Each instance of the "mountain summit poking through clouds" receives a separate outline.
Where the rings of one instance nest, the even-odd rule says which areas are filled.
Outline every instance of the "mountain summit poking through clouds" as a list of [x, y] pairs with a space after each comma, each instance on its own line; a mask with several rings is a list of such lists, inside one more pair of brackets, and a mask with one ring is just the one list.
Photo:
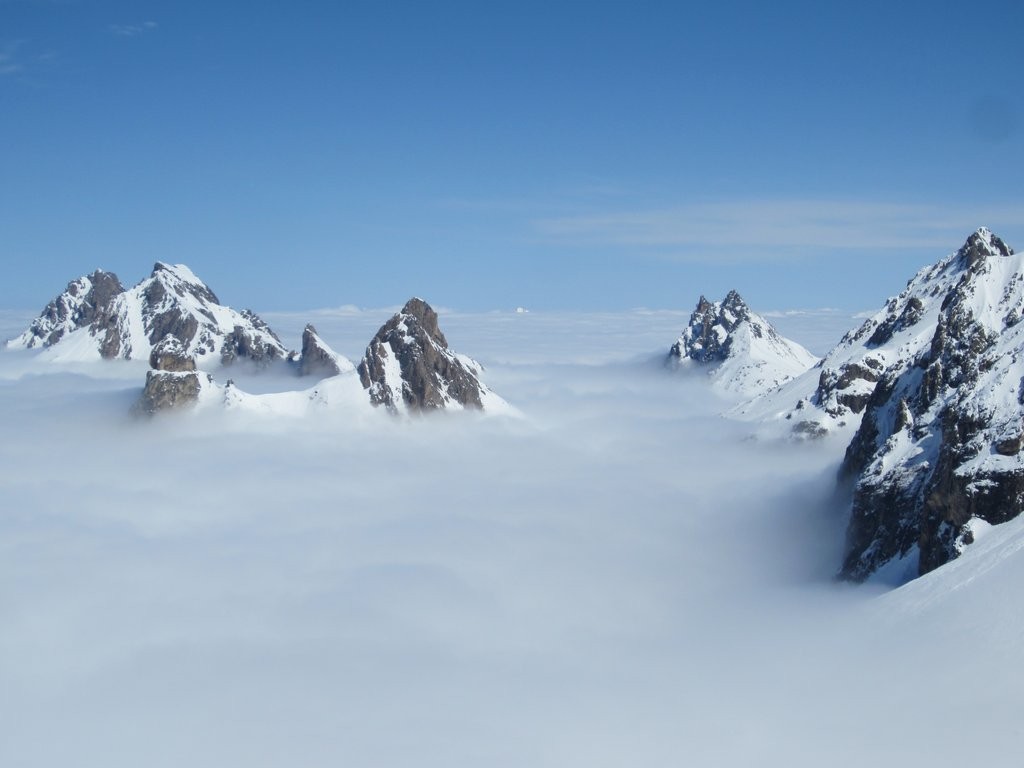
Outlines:
[[126, 291], [115, 275], [98, 270], [91, 275], [71, 282], [65, 291], [52, 300], [25, 332], [7, 343], [8, 348], [50, 347], [52, 356], [65, 360], [126, 359], [147, 359], [158, 343], [168, 336], [177, 338], [186, 354], [200, 362], [228, 364], [240, 358], [263, 364], [285, 357], [286, 351], [277, 336], [257, 315], [247, 310], [240, 312], [222, 305], [212, 290], [184, 265], [170, 265], [157, 262], [150, 276]]
[[[885, 345], [905, 326], [918, 328], [912, 340], [884, 367], [866, 403], [859, 428], [846, 453], [841, 474], [856, 482], [842, 576], [858, 581], [885, 567], [912, 578], [952, 560], [989, 525], [1004, 522], [1024, 512], [1024, 322], [1024, 258], [983, 227], [972, 234], [958, 252], [919, 273], [900, 297], [890, 302], [891, 310], [882, 322], [868, 321], [860, 335], [870, 334], [868, 344]], [[908, 313], [929, 318], [926, 324], [904, 321]]]
[[781, 336], [766, 319], [752, 311], [734, 289], [720, 302], [711, 303], [702, 295], [687, 327], [668, 353], [667, 363], [674, 368], [698, 366], [705, 368], [719, 390], [749, 397], [766, 391], [803, 373], [817, 362], [817, 358], [799, 344]]
[[382, 405], [392, 411], [425, 411], [456, 407], [472, 409], [503, 410], [507, 405], [480, 381], [481, 366], [469, 357], [452, 352], [439, 326], [436, 312], [422, 299], [412, 298], [390, 319], [381, 327], [368, 346], [358, 369], [359, 376], [374, 405]]

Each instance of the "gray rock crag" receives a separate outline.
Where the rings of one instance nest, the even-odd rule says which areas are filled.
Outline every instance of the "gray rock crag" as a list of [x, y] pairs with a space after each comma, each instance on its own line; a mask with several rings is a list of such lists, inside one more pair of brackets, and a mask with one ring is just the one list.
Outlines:
[[369, 345], [357, 369], [363, 386], [368, 391], [372, 403], [395, 412], [402, 411], [417, 412], [435, 410], [458, 406], [471, 409], [482, 409], [486, 389], [478, 380], [479, 370], [470, 359], [457, 355], [451, 351], [439, 326], [436, 312], [423, 300], [414, 297], [395, 315], [381, 327]]
[[22, 335], [8, 342], [9, 347], [31, 348], [52, 346], [74, 331], [88, 327], [105, 316], [112, 301], [125, 290], [115, 274], [96, 269], [91, 275], [81, 277], [69, 283], [64, 291], [52, 300]]
[[[687, 326], [679, 340], [670, 348], [669, 361], [687, 358], [699, 363], [709, 363], [722, 362], [729, 356], [733, 341], [732, 333], [738, 328], [741, 323], [750, 319], [750, 309], [737, 292], [732, 289], [722, 302], [711, 303], [702, 294]], [[760, 335], [764, 330], [759, 326], [754, 333]]]
[[[926, 573], [958, 556], [983, 526], [1008, 521], [1024, 509], [1024, 357], [1024, 325], [1018, 324], [1024, 304], [1024, 262], [997, 237], [982, 228], [970, 236], [960, 251], [920, 274], [928, 278], [930, 302], [936, 309], [919, 345], [905, 347], [905, 357], [889, 359], [865, 403], [861, 424], [848, 448], [841, 470], [841, 480], [853, 484], [852, 512], [847, 532], [847, 550], [839, 576], [861, 582], [883, 567], [900, 568], [904, 578]], [[911, 296], [891, 303], [887, 318], [862, 332], [883, 344], [909, 311], [912, 326], [927, 314], [924, 298], [918, 307]]]
[[194, 405], [199, 399], [203, 386], [201, 376], [208, 378], [208, 375], [197, 372], [195, 359], [188, 354], [183, 344], [175, 336], [167, 336], [158, 343], [151, 352], [150, 359], [151, 370], [147, 372], [146, 384], [140, 397], [133, 408], [137, 414], [150, 415], [163, 411], [177, 409]]
[[76, 346], [77, 350], [90, 349], [100, 358], [145, 359], [159, 342], [169, 336], [177, 338], [196, 360], [227, 364], [243, 358], [262, 366], [285, 357], [286, 351], [274, 332], [257, 316], [248, 310], [240, 312], [220, 304], [215, 294], [185, 266], [156, 263], [150, 277], [125, 291], [114, 276], [99, 272], [71, 284], [66, 292], [54, 300], [26, 332], [7, 345], [12, 347], [55, 346], [67, 342], [70, 334], [87, 334], [90, 343]]
[[[900, 294], [889, 299], [881, 309], [845, 335], [817, 366], [788, 385], [744, 405], [733, 414], [740, 418], [779, 422], [789, 427], [790, 435], [800, 437], [852, 433], [858, 428], [875, 391], [890, 370], [899, 370], [910, 360], [916, 360], [929, 349], [947, 302], [965, 275], [973, 274], [993, 256], [1009, 257], [1011, 252], [1004, 242], [984, 228], [972, 234], [960, 251], [919, 271]], [[1020, 318], [1020, 309], [1006, 307], [1007, 316], [998, 320], [1008, 326]]]
[[766, 319], [752, 311], [734, 289], [720, 302], [713, 303], [701, 296], [687, 326], [667, 355], [666, 364], [673, 369], [695, 366], [705, 371], [719, 390], [751, 396], [767, 391], [805, 372], [817, 362], [817, 358], [797, 343], [782, 337]]
[[312, 324], [307, 324], [303, 330], [301, 349], [298, 359], [298, 372], [300, 376], [316, 376], [322, 378], [330, 377], [354, 370], [352, 364], [346, 359], [334, 352], [322, 339]]

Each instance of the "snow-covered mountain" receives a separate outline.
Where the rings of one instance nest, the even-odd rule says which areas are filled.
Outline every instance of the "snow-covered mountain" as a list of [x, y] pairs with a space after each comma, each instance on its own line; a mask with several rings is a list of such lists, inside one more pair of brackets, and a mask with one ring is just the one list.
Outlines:
[[262, 364], [285, 357], [286, 351], [274, 332], [256, 315], [248, 310], [240, 312], [220, 304], [215, 294], [185, 266], [157, 263], [149, 277], [126, 291], [115, 275], [99, 271], [70, 283], [65, 291], [54, 299], [24, 333], [7, 343], [8, 348], [47, 347], [55, 358], [67, 360], [126, 359], [147, 359], [157, 344], [167, 336], [173, 336], [181, 342], [185, 354], [196, 359], [201, 368], [217, 363], [228, 364], [241, 357]]
[[911, 331], [898, 356], [886, 359], [864, 409], [862, 422], [846, 453], [841, 476], [855, 482], [847, 552], [840, 575], [858, 581], [885, 567], [913, 576], [930, 571], [956, 557], [982, 527], [1008, 521], [1024, 510], [1024, 322], [1024, 259], [986, 229], [978, 229], [958, 252], [918, 274], [905, 293], [890, 303], [896, 323], [871, 325], [863, 333], [881, 344]]
[[687, 327], [668, 353], [667, 363], [674, 368], [704, 368], [718, 390], [750, 397], [771, 389], [803, 373], [819, 360], [799, 344], [781, 336], [766, 319], [752, 311], [736, 291], [730, 291], [722, 302], [711, 303], [702, 295]]
[[821, 437], [831, 433], [850, 435], [858, 428], [865, 409], [878, 383], [889, 369], [900, 367], [918, 358], [930, 345], [947, 297], [962, 278], [971, 254], [981, 255], [1006, 249], [1001, 240], [980, 228], [958, 253], [919, 271], [900, 294], [888, 300], [884, 307], [846, 334], [815, 368], [761, 397], [740, 405], [731, 415], [760, 422], [770, 429], [772, 423], [798, 436]]
[[358, 367], [359, 376], [373, 404], [395, 412], [415, 412], [451, 408], [462, 408], [501, 411], [510, 406], [480, 381], [482, 367], [469, 357], [451, 351], [439, 326], [436, 312], [422, 299], [414, 298], [382, 326], [371, 341]]

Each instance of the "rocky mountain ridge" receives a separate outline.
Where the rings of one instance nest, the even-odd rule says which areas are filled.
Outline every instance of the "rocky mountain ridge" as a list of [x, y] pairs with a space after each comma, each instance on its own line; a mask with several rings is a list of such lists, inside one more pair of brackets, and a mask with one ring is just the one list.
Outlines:
[[[847, 552], [839, 575], [858, 582], [885, 568], [899, 581], [928, 572], [958, 556], [980, 527], [1006, 522], [1024, 510], [1024, 326], [1024, 259], [986, 229], [978, 229], [958, 252], [918, 274], [888, 316], [897, 322], [872, 325], [862, 331], [881, 345], [900, 331], [900, 321], [909, 312], [913, 319], [905, 325], [919, 330], [902, 356], [887, 361], [866, 401], [860, 425], [847, 450], [841, 470], [842, 479], [853, 484], [852, 511], [847, 534]], [[931, 301], [915, 301], [923, 292]]]
[[116, 275], [98, 270], [91, 275], [72, 281], [62, 293], [53, 299], [24, 333], [7, 343], [8, 348], [50, 348], [56, 356], [77, 359], [148, 359], [155, 347], [166, 337], [172, 336], [180, 342], [186, 355], [196, 358], [201, 368], [246, 359], [260, 365], [285, 358], [286, 350], [274, 332], [254, 313], [248, 310], [240, 312], [221, 304], [212, 290], [184, 265], [170, 265], [158, 262], [149, 276], [130, 289], [124, 289]]
[[423, 299], [413, 298], [380, 328], [368, 346], [357, 368], [360, 379], [369, 394], [371, 402], [394, 412], [420, 412], [455, 407], [480, 410], [500, 408], [500, 399], [480, 381], [482, 367], [473, 360], [450, 350], [446, 339], [439, 327], [436, 313]]
[[750, 397], [773, 388], [803, 373], [817, 362], [817, 358], [796, 342], [782, 337], [765, 318], [752, 311], [734, 289], [720, 302], [711, 302], [701, 296], [687, 326], [669, 352], [666, 361], [671, 369], [690, 368], [705, 370], [718, 390]]

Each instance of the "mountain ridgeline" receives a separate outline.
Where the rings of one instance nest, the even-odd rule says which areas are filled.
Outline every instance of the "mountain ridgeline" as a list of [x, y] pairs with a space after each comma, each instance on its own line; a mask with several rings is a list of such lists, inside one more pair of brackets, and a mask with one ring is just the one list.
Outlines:
[[765, 318], [752, 311], [734, 289], [720, 302], [711, 302], [701, 296], [687, 326], [669, 351], [666, 362], [670, 368], [699, 370], [707, 374], [716, 388], [722, 391], [751, 397], [771, 389], [805, 372], [817, 362], [817, 358], [797, 343], [781, 336]]
[[[1024, 504], [1024, 258], [983, 227], [972, 233], [958, 251], [919, 271], [901, 291], [820, 359], [780, 334], [733, 290], [717, 303], [702, 297], [665, 361], [671, 369], [704, 374], [714, 389], [744, 399], [726, 415], [754, 422], [761, 436], [820, 441], [843, 457], [837, 482], [851, 497], [845, 550], [838, 577], [855, 582], [878, 577], [898, 584], [953, 560], [990, 526], [1018, 517]], [[255, 313], [227, 308], [186, 266], [157, 263], [149, 277], [127, 290], [114, 274], [99, 270], [71, 282], [7, 348], [38, 349], [52, 360], [147, 359], [151, 367], [135, 411], [148, 414], [202, 404], [269, 413], [303, 413], [327, 407], [409, 414], [452, 409], [515, 412], [481, 381], [482, 366], [450, 349], [435, 311], [423, 299], [413, 298], [378, 329], [357, 366], [331, 349], [311, 324], [304, 327], [300, 352], [287, 352], [276, 334]], [[287, 365], [297, 377], [314, 383], [301, 391], [255, 395], [215, 381], [213, 374], [242, 360], [261, 368]]]
[[[451, 351], [438, 325], [437, 313], [423, 300], [415, 297], [382, 326], [368, 347], [358, 370], [349, 360], [333, 351], [310, 324], [304, 328], [300, 352], [288, 352], [272, 329], [250, 309], [239, 312], [220, 303], [214, 292], [184, 265], [156, 264], [150, 276], [130, 289], [125, 289], [116, 275], [100, 270], [71, 282], [18, 337], [7, 342], [7, 349], [42, 349], [54, 361], [125, 360], [149, 360], [151, 369], [135, 411], [148, 414], [209, 402], [258, 404], [265, 411], [274, 411], [273, 396], [246, 395], [233, 386], [217, 386], [210, 372], [244, 360], [263, 368], [278, 363], [290, 366], [296, 375], [318, 381], [335, 377], [350, 378], [362, 385], [366, 403], [397, 413], [417, 413], [442, 409], [508, 410], [507, 404], [480, 381], [482, 367], [472, 359]], [[323, 403], [325, 387], [311, 389], [307, 399]]]

